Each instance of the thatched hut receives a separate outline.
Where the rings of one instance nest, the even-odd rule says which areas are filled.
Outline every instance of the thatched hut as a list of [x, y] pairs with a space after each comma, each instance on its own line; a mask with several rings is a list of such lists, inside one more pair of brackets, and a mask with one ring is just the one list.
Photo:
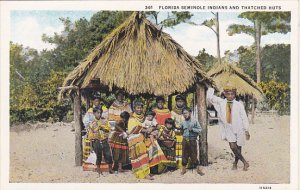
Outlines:
[[76, 140], [75, 148], [76, 154], [75, 161], [77, 165], [81, 165], [82, 158], [81, 129], [81, 117], [80, 112], [81, 100], [80, 95], [87, 89], [92, 88], [109, 92], [121, 89], [130, 95], [143, 96], [154, 96], [169, 95], [191, 91], [196, 92], [198, 109], [199, 107], [198, 118], [204, 129], [201, 135], [200, 150], [200, 161], [202, 165], [208, 165], [207, 150], [207, 130], [206, 97], [206, 87], [212, 83], [212, 82], [202, 70], [201, 65], [194, 57], [190, 55], [176, 42], [172, 39], [170, 35], [164, 32], [144, 17], [143, 13], [138, 12], [134, 12], [126, 21], [114, 30], [97, 46], [91, 52], [67, 77], [64, 82], [60, 93], [61, 97], [69, 94], [73, 97], [74, 103], [74, 113]]
[[[228, 85], [237, 87], [237, 95], [245, 97], [246, 108], [248, 106], [248, 102], [249, 98], [252, 98], [252, 102], [254, 103], [254, 101], [254, 99], [259, 100], [263, 99], [262, 98], [262, 91], [254, 80], [253, 80], [246, 74], [244, 72], [241, 68], [239, 68], [233, 64], [225, 63], [221, 63], [223, 64], [217, 64], [206, 74], [209, 76], [214, 80], [217, 87], [221, 90], [224, 86]], [[254, 104], [253, 104], [252, 107], [252, 120], [253, 122], [254, 110]]]

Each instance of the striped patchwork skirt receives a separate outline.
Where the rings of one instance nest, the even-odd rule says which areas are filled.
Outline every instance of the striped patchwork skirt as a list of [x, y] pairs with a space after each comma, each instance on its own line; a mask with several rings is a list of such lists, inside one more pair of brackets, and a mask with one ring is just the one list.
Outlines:
[[[90, 140], [86, 138], [84, 138], [83, 141], [83, 164], [82, 164], [84, 172], [85, 171], [96, 171], [96, 165], [84, 162], [88, 159], [88, 158], [91, 152], [92, 148], [91, 149], [91, 144], [92, 144]], [[102, 161], [100, 165], [100, 170], [103, 172], [108, 172], [108, 164], [106, 163], [104, 158], [102, 158]]]
[[150, 139], [148, 138], [145, 139], [143, 135], [141, 134], [134, 134], [129, 137], [128, 141], [129, 151], [129, 155], [131, 162], [132, 166], [132, 170], [136, 177], [142, 179], [149, 175], [150, 173], [150, 168], [159, 164], [166, 160], [166, 159], [160, 147], [157, 142], [155, 140], [156, 146], [155, 148], [151, 143]]
[[121, 163], [124, 165], [125, 165], [130, 163], [129, 157], [128, 144], [127, 139], [123, 139], [123, 137], [118, 135], [120, 135], [120, 133], [116, 132], [114, 132], [110, 140], [110, 144], [112, 152], [112, 156], [115, 163]]
[[175, 148], [176, 152], [176, 156], [177, 168], [181, 168], [182, 166], [182, 146], [183, 136], [181, 135], [176, 135], [176, 146]]

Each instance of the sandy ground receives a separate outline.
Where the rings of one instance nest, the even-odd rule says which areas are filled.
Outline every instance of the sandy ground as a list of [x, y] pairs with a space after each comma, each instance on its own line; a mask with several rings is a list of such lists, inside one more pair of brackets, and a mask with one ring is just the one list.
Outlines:
[[56, 183], [77, 182], [112, 182], [110, 183], [122, 182], [169, 183], [273, 183], [289, 183], [290, 177], [290, 143], [289, 116], [258, 116], [254, 125], [250, 126], [251, 141], [247, 141], [245, 148], [243, 146], [243, 154], [250, 164], [249, 171], [242, 171], [243, 164], [239, 161], [238, 170], [231, 170], [233, 158], [227, 142], [221, 141], [217, 124], [209, 127], [208, 133], [209, 159], [210, 165], [203, 168], [205, 175], [201, 176], [197, 175], [195, 171], [189, 170], [186, 175], [181, 176], [179, 170], [154, 176], [155, 181], [141, 180], [136, 179], [130, 171], [125, 173], [117, 174], [106, 174], [100, 177], [94, 172], [90, 172], [82, 171], [82, 167], [74, 167], [74, 131], [72, 131], [72, 124], [59, 123], [53, 124], [38, 124], [33, 127], [24, 125], [12, 127], [10, 135], [10, 182], [52, 182]]

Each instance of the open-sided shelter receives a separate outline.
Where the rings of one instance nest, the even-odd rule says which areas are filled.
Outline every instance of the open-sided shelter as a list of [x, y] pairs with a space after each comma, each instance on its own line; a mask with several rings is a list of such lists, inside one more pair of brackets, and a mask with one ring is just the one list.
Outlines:
[[[248, 103], [248, 98], [254, 98], [258, 100], [261, 100], [263, 95], [262, 91], [254, 80], [253, 80], [246, 74], [244, 72], [241, 68], [239, 68], [233, 64], [225, 63], [221, 63], [223, 64], [217, 64], [206, 74], [213, 79], [216, 85], [220, 90], [227, 85], [236, 87], [237, 89], [237, 95], [245, 97], [246, 107]], [[254, 109], [252, 109], [252, 118], [254, 115]], [[254, 108], [254, 105], [252, 105], [252, 108]], [[252, 120], [253, 122], [253, 117]]]
[[68, 95], [73, 96], [74, 106], [75, 136], [75, 153], [76, 151], [75, 161], [76, 165], [81, 165], [82, 159], [81, 126], [81, 117], [80, 113], [81, 101], [80, 95], [86, 90], [92, 88], [109, 92], [113, 92], [118, 89], [122, 89], [129, 95], [141, 96], [145, 95], [150, 96], [164, 96], [191, 91], [196, 92], [196, 100], [198, 108], [198, 118], [203, 129], [201, 134], [200, 149], [200, 161], [202, 165], [208, 165], [207, 150], [207, 125], [206, 102], [206, 88], [213, 83], [201, 68], [201, 64], [192, 56], [187, 53], [170, 35], [166, 33], [146, 19], [143, 13], [139, 12], [134, 12], [127, 20], [114, 30], [97, 46], [92, 51], [67, 77], [64, 82], [60, 92], [61, 97]]

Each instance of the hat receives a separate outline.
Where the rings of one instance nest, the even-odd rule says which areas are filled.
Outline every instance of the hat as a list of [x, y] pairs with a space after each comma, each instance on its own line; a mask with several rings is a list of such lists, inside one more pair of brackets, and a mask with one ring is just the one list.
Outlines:
[[231, 91], [237, 91], [237, 88], [231, 85], [225, 85], [227, 86], [223, 87], [224, 92]]

